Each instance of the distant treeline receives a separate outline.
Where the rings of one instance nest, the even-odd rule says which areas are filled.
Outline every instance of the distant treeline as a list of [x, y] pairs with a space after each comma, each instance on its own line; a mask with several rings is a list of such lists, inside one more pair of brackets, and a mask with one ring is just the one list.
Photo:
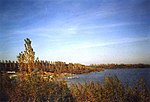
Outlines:
[[91, 64], [90, 67], [97, 68], [111, 69], [122, 68], [150, 68], [150, 64]]
[[2, 62], [0, 59], [0, 70], [3, 71], [27, 71], [29, 64], [30, 66], [32, 71], [34, 71], [36, 68], [36, 70], [40, 70], [48, 72], [57, 73], [69, 73], [76, 74], [87, 73], [97, 71], [102, 71], [101, 67], [100, 69], [98, 69], [87, 66], [77, 63], [73, 63], [75, 64], [71, 63], [67, 64], [64, 62], [59, 61], [55, 62], [49, 61], [41, 61], [37, 60], [33, 63], [27, 64], [29, 63], [21, 63], [19, 67], [19, 65], [17, 61], [15, 62], [16, 61], [12, 61], [8, 60], [10, 61], [4, 60], [6, 61], [2, 60]]
[[18, 62], [16, 61], [12, 61], [8, 60], [10, 61], [6, 60], [0, 60], [0, 71], [18, 71]]
[[[48, 72], [65, 73], [71, 73], [75, 74], [86, 73], [96, 71], [102, 71], [104, 69], [108, 69], [125, 68], [150, 68], [150, 64], [92, 64], [88, 66], [83, 65], [78, 63], [72, 63], [66, 64], [65, 62], [57, 61], [56, 62], [48, 61], [36, 60], [35, 62], [30, 64], [32, 72], [35, 68], [36, 69]], [[19, 66], [17, 61], [0, 60], [0, 70], [3, 71], [16, 71], [16, 72], [20, 70], [23, 71], [26, 71], [29, 65], [28, 63], [21, 63], [20, 65], [20, 69], [19, 69], [18, 65]]]

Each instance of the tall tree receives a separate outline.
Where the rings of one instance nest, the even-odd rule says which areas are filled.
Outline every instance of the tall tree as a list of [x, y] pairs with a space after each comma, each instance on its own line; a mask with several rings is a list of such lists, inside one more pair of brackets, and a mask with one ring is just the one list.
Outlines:
[[[34, 62], [35, 56], [35, 51], [34, 53], [33, 49], [31, 45], [31, 42], [29, 38], [25, 38], [27, 39], [24, 39], [25, 43], [24, 45], [25, 47], [25, 51], [20, 53], [19, 52], [19, 56], [17, 56], [19, 65], [19, 70], [21, 71], [26, 70], [27, 72], [31, 72], [31, 70], [33, 66], [32, 66]], [[24, 65], [27, 64], [27, 69], [24, 69]]]

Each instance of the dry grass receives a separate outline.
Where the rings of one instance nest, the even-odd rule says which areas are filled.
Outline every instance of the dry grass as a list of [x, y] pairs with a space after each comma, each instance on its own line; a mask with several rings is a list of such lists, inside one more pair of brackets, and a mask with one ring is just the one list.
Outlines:
[[1, 72], [1, 78], [0, 83], [1, 87], [0, 96], [0, 101], [19, 102], [149, 102], [150, 100], [150, 95], [148, 90], [145, 84], [144, 79], [141, 78], [138, 83], [136, 83], [133, 87], [127, 85], [129, 84], [123, 85], [120, 81], [116, 76], [112, 77], [105, 77], [105, 82], [103, 83], [93, 83], [92, 80], [89, 84], [86, 82], [83, 84], [79, 84], [81, 83], [70, 85], [72, 86], [68, 88], [67, 84], [65, 81], [61, 81], [51, 80], [53, 81], [46, 80], [42, 77], [36, 74], [25, 75], [22, 75], [22, 77], [14, 79], [9, 79], [8, 75], [6, 74], [2, 74]]

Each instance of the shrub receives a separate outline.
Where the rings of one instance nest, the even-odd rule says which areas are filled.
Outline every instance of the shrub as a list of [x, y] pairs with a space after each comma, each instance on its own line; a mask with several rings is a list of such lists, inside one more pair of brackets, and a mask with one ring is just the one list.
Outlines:
[[21, 102], [149, 102], [150, 100], [150, 95], [143, 78], [140, 79], [139, 82], [132, 86], [129, 86], [127, 82], [124, 86], [121, 82], [116, 76], [110, 77], [104, 77], [105, 81], [103, 83], [90, 81], [90, 83], [87, 83], [86, 80], [83, 84], [77, 83], [79, 84], [72, 84], [68, 89], [67, 83], [64, 81], [55, 81], [57, 80], [50, 81], [38, 75], [34, 74], [23, 74], [18, 78], [14, 79], [10, 79], [6, 73], [1, 74], [1, 78], [0, 83], [1, 87], [0, 96], [0, 101]]
[[80, 83], [76, 84], [72, 84], [71, 88], [71, 92], [73, 96], [74, 100], [76, 100], [76, 102], [149, 102], [150, 100], [150, 95], [143, 79], [142, 79], [132, 87], [129, 87], [127, 82], [124, 86], [116, 76], [112, 76], [114, 77], [105, 77], [105, 82], [103, 83], [98, 83], [100, 82], [94, 83], [91, 80], [89, 84], [86, 83], [88, 82], [84, 82], [84, 83], [82, 86]]
[[9, 101], [14, 102], [72, 102], [72, 94], [71, 96], [70, 91], [65, 81], [48, 81], [36, 75], [27, 75], [25, 80], [18, 79], [16, 83], [15, 84], [14, 82], [15, 86], [12, 91], [10, 91], [8, 95], [9, 95]]

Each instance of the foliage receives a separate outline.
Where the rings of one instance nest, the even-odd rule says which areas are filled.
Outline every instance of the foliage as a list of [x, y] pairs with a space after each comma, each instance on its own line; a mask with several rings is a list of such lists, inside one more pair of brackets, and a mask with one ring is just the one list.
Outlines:
[[[42, 77], [38, 76], [35, 74], [26, 74], [24, 73], [20, 79], [18, 77], [15, 82], [11, 83], [11, 86], [8, 88], [7, 86], [5, 93], [7, 93], [6, 97], [10, 102], [71, 102], [73, 101], [72, 94], [71, 96], [70, 91], [65, 81], [50, 81], [46, 80]], [[25, 77], [27, 78], [22, 78]], [[4, 100], [3, 98], [2, 100]]]
[[101, 68], [110, 69], [123, 68], [150, 68], [150, 64], [144, 64], [138, 63], [140, 64], [91, 64], [90, 67], [95, 68]]
[[[133, 86], [129, 86], [127, 82], [124, 86], [116, 76], [112, 77], [105, 77], [105, 81], [103, 83], [90, 81], [90, 83], [84, 82], [84, 84], [72, 84], [68, 89], [67, 83], [64, 81], [55, 81], [57, 80], [50, 81], [46, 80], [42, 77], [39, 76], [35, 74], [23, 74], [21, 78], [11, 79], [10, 80], [7, 74], [3, 74], [2, 78], [3, 78], [0, 82], [2, 86], [1, 87], [0, 95], [1, 97], [0, 101], [21, 102], [149, 102], [150, 100], [150, 94], [146, 86], [145, 82], [143, 78], [140, 79], [138, 83], [137, 83]], [[27, 78], [22, 78], [22, 77], [26, 77]]]
[[[50, 61], [44, 61], [38, 59], [38, 58], [33, 62], [35, 63], [31, 63], [31, 66], [30, 71], [33, 71], [34, 69], [38, 69], [43, 71], [46, 72], [59, 73], [57, 74], [64, 73], [80, 74], [84, 73], [95, 72], [103, 71], [105, 69], [101, 68], [94, 68], [87, 66], [77, 63], [73, 63], [75, 64], [71, 63], [67, 64], [64, 62], [58, 61], [54, 62]], [[1, 62], [0, 60], [0, 69], [4, 71], [16, 71], [17, 73], [18, 69], [18, 63], [19, 65], [20, 72], [25, 71], [25, 70], [27, 71], [26, 69], [28, 69], [28, 63], [18, 62], [16, 62], [12, 61], [14, 62], [9, 61], [5, 60], [7, 61], [3, 61]]]
[[0, 71], [0, 102], [4, 101], [8, 101], [8, 96], [9, 96], [7, 92], [9, 91], [7, 90], [11, 91], [12, 83], [11, 84], [12, 81], [9, 77], [7, 73]]
[[149, 102], [150, 100], [150, 95], [142, 78], [135, 86], [131, 87], [129, 87], [127, 83], [126, 83], [125, 87], [116, 76], [113, 77], [105, 77], [105, 82], [103, 83], [98, 83], [100, 82], [94, 83], [91, 80], [90, 84], [86, 84], [88, 83], [86, 82], [85, 81], [83, 85], [79, 83], [77, 84], [73, 84], [71, 87], [71, 92], [73, 96], [73, 97], [76, 101], [77, 102]]
[[[30, 38], [29, 40], [28, 38], [24, 40], [25, 42], [24, 46], [25, 44], [25, 50], [23, 54], [23, 52], [19, 53], [19, 56], [17, 56], [19, 65], [19, 70], [22, 71], [24, 70], [28, 72], [31, 72], [31, 68], [34, 66], [32, 66], [34, 62], [35, 56], [35, 52], [33, 51], [33, 47], [32, 49]], [[24, 69], [23, 63], [24, 64], [28, 65], [27, 66], [27, 69]]]
[[[146, 64], [93, 64], [89, 66], [87, 66], [77, 63], [71, 63], [67, 64], [64, 62], [58, 61], [54, 62], [50, 61], [46, 61], [40, 60], [38, 58], [34, 61], [35, 62], [31, 64], [31, 70], [32, 72], [35, 68], [43, 71], [55, 73], [68, 73], [77, 74], [93, 72], [100, 71], [104, 71], [102, 70], [107, 69], [124, 68], [149, 68], [150, 66], [150, 65]], [[28, 64], [26, 63], [18, 63], [18, 61], [14, 62], [16, 61], [5, 60], [4, 62], [4, 60], [0, 60], [0, 70], [3, 71], [16, 71], [16, 72], [20, 69], [20, 70], [22, 69], [23, 70], [28, 69]], [[21, 68], [18, 68], [19, 65]]]

